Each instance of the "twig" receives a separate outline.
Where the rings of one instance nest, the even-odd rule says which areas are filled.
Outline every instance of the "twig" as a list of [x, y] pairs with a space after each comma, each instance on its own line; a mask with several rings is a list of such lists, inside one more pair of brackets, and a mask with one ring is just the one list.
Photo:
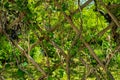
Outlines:
[[[86, 1], [81, 7], [81, 11], [84, 7], [88, 6], [88, 4], [89, 4], [94, 0], [90, 0]], [[71, 16], [79, 12], [79, 8], [77, 9], [73, 12], [72, 11]]]
[[99, 32], [96, 36], [100, 37], [106, 32], [110, 29], [111, 29], [114, 24], [112, 21], [107, 27]]
[[116, 53], [119, 51], [120, 47], [120, 45], [118, 45], [118, 47], [117, 45], [112, 53], [107, 55], [106, 58], [105, 62], [106, 62], [105, 66], [107, 67], [109, 65], [110, 61], [115, 54]]
[[3, 30], [2, 30], [5, 35], [9, 41], [11, 41], [15, 47], [17, 47], [19, 49], [21, 53], [25, 55], [27, 59], [29, 59], [32, 64], [36, 67], [38, 71], [40, 71], [43, 75], [47, 77], [47, 75], [45, 71], [38, 65], [30, 55], [28, 55], [24, 49], [14, 41], [10, 39], [6, 32]]
[[87, 47], [90, 52], [90, 53], [98, 63], [102, 66], [104, 70], [106, 70], [102, 62], [94, 52], [93, 50], [87, 42], [83, 41], [84, 45]]
[[20, 16], [14, 20], [9, 26], [8, 24], [8, 28], [10, 28], [17, 24], [22, 20], [25, 15], [24, 12], [22, 12], [18, 15]]
[[117, 26], [120, 27], [119, 21], [117, 19], [110, 11], [111, 10], [107, 9], [106, 5], [101, 1], [103, 0], [99, 0], [99, 1], [104, 8], [108, 13], [109, 15]]
[[51, 44], [60, 51], [61, 55], [63, 55], [63, 56], [66, 60], [67, 56], [66, 54], [54, 41], [50, 41]]
[[65, 17], [69, 23], [70, 25], [71, 23], [71, 26], [76, 33], [77, 34], [79, 34], [79, 30], [74, 24], [70, 15], [69, 17], [64, 11], [63, 13]]
[[108, 77], [111, 77], [110, 80], [114, 80], [114, 77], [112, 75], [107, 69], [102, 62], [97, 56], [92, 49], [89, 44], [84, 41], [83, 42], [84, 44], [88, 49], [90, 53], [93, 57], [99, 64], [104, 70], [106, 73], [110, 73], [106, 75], [108, 75]]

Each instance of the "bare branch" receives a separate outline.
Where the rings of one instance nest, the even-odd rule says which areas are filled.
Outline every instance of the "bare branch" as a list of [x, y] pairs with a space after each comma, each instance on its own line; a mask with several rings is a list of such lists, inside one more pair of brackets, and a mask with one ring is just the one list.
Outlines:
[[119, 45], [115, 47], [114, 51], [106, 56], [106, 61], [105, 59], [106, 65], [105, 63], [106, 67], [109, 65], [110, 61], [113, 57], [115, 54], [116, 53], [119, 51], [120, 47], [120, 45]]
[[83, 42], [86, 47], [87, 47], [90, 52], [90, 53], [94, 58], [103, 68], [104, 69], [106, 70], [102, 62], [95, 53], [88, 43], [84, 41], [85, 42]]
[[40, 37], [37, 41], [30, 46], [30, 50], [36, 46], [36, 45], [40, 44], [43, 39], [44, 41], [44, 37]]
[[117, 26], [120, 27], [119, 21], [117, 19], [110, 11], [111, 10], [107, 9], [106, 5], [101, 1], [103, 0], [99, 0], [101, 4], [108, 13], [109, 15]]
[[19, 49], [21, 53], [25, 55], [26, 58], [30, 60], [30, 61], [37, 69], [39, 71], [45, 76], [47, 76], [47, 75], [43, 69], [39, 66], [29, 54], [27, 54], [25, 50], [19, 45], [14, 41], [10, 39], [6, 32], [3, 30], [3, 32], [9, 41], [11, 41], [15, 47]]
[[112, 27], [114, 24], [112, 21], [107, 27], [99, 32], [96, 36], [99, 36], [100, 37], [111, 28], [112, 28]]
[[65, 14], [67, 13], [63, 13], [65, 17], [69, 23], [70, 25], [71, 23], [71, 26], [76, 33], [77, 34], [79, 34], [79, 30], [74, 24], [71, 18], [72, 17]]
[[51, 41], [50, 43], [56, 48], [60, 51], [61, 55], [63, 55], [64, 59], [65, 58], [66, 60], [67, 56], [65, 53], [55, 42]]
[[22, 12], [18, 15], [20, 16], [14, 20], [8, 27], [9, 28], [10, 28], [15, 25], [19, 23], [23, 18], [25, 16], [24, 12]]
[[[86, 1], [81, 7], [81, 11], [84, 7], [88, 6], [88, 4], [89, 4], [94, 0], [90, 0]], [[79, 7], [77, 10], [71, 13], [73, 16], [74, 14], [79, 12]]]

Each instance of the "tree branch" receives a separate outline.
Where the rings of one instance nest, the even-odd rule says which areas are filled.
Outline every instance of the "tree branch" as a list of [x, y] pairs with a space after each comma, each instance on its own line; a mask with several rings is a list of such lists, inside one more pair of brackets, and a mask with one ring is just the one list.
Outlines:
[[96, 36], [99, 36], [100, 37], [111, 28], [112, 28], [113, 25], [114, 27], [114, 23], [112, 21], [107, 27], [99, 32]]
[[23, 18], [25, 16], [24, 12], [20, 12], [19, 17], [18, 15], [18, 19], [17, 17], [9, 26], [8, 24], [8, 28], [10, 28], [19, 23]]
[[2, 30], [5, 35], [9, 41], [11, 41], [14, 46], [19, 49], [22, 54], [24, 54], [25, 57], [30, 60], [30, 61], [37, 69], [39, 71], [45, 76], [47, 76], [47, 75], [44, 70], [40, 67], [39, 66], [29, 54], [27, 54], [25, 50], [19, 45], [14, 41], [10, 39], [6, 32], [3, 30]]
[[[86, 1], [81, 7], [80, 6], [81, 10], [85, 7], [89, 5], [87, 4], [89, 4], [94, 0], [90, 0]], [[77, 11], [72, 12], [71, 15], [75, 15], [74, 14], [79, 12], [79, 8], [77, 9], [75, 10]]]
[[66, 60], [67, 56], [66, 53], [53, 41], [49, 42], [56, 48], [60, 51], [61, 55], [63, 55], [63, 56]]
[[106, 5], [101, 1], [103, 0], [99, 0], [101, 4], [108, 13], [109, 15], [117, 26], [120, 27], [119, 21], [117, 19], [110, 11], [111, 10], [107, 9]]

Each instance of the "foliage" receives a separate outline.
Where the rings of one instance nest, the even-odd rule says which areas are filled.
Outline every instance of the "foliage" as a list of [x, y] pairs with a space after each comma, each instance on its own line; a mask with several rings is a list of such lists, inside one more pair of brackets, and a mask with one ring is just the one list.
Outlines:
[[[106, 31], [101, 35], [100, 32], [104, 30], [109, 24], [102, 14], [93, 10], [95, 9], [94, 1], [85, 6], [83, 5], [87, 3], [83, 0], [80, 4], [78, 0], [49, 0], [0, 0], [0, 47], [0, 79], [3, 80], [38, 80], [36, 79], [43, 80], [70, 80], [89, 79], [94, 80], [92, 79], [108, 80], [110, 76], [106, 73], [110, 72], [116, 80], [118, 80], [118, 73], [117, 68], [119, 71], [120, 64], [120, 60], [119, 49], [110, 60], [109, 66], [108, 64], [106, 69], [104, 69], [105, 66], [104, 61], [106, 60], [106, 56], [110, 53], [115, 51], [116, 47], [120, 45], [116, 43], [112, 36], [112, 30], [110, 29]], [[103, 2], [106, 6], [109, 2], [112, 4], [120, 4], [120, 0], [103, 0]], [[10, 36], [14, 34], [12, 34], [11, 29], [17, 31], [15, 33], [18, 37], [18, 39], [14, 39]], [[112, 12], [114, 16], [119, 16], [120, 12], [118, 7], [116, 10]], [[99, 2], [99, 0], [97, 0], [101, 10], [108, 12], [104, 8]], [[104, 68], [100, 63], [97, 59], [101, 59], [100, 60], [104, 66]], [[94, 53], [99, 58], [94, 57]], [[119, 27], [116, 32], [119, 33]], [[39, 69], [44, 69], [42, 70]]]

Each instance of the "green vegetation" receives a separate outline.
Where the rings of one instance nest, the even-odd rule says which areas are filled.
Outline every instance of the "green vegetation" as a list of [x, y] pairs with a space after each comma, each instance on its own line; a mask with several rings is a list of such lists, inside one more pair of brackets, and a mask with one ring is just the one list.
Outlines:
[[118, 0], [0, 0], [0, 80], [119, 80], [120, 78], [120, 53], [119, 55], [120, 47], [120, 1]]

